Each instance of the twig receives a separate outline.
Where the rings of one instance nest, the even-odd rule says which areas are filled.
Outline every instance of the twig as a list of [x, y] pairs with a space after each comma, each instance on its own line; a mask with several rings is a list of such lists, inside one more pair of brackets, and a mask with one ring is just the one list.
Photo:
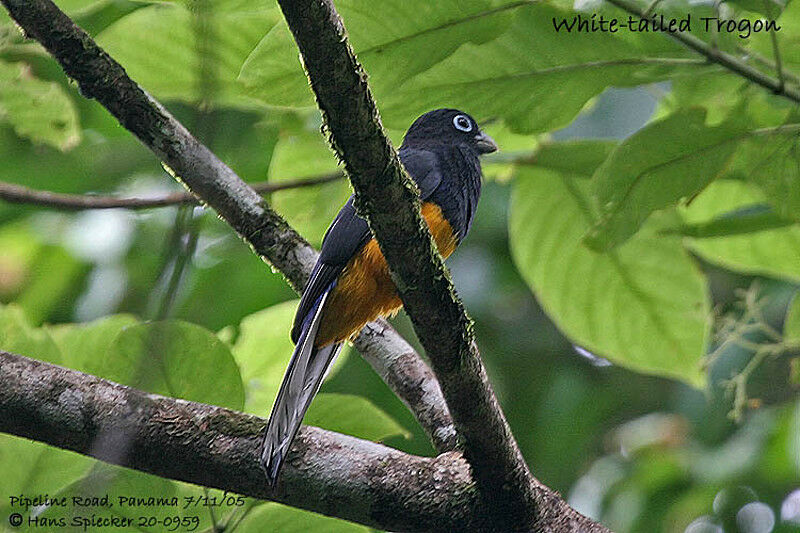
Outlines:
[[[750, 58], [755, 62], [765, 67], [777, 71], [778, 67], [776, 63], [755, 51], [745, 48], [741, 46], [737, 46], [737, 51], [742, 54]], [[796, 84], [800, 84], [800, 77], [792, 72], [781, 68], [784, 78], [791, 81]]]
[[[668, 32], [669, 36], [704, 56], [710, 61], [714, 62], [743, 77], [767, 89], [796, 103], [800, 103], [800, 89], [786, 85], [781, 80], [771, 77], [752, 67], [739, 59], [708, 44], [698, 38], [683, 32]], [[633, 2], [629, 0], [606, 0], [610, 3], [631, 14], [643, 18], [644, 12]]]
[[[68, 194], [37, 190], [15, 184], [0, 181], [0, 199], [11, 203], [36, 205], [49, 208], [63, 210], [107, 209], [122, 208], [135, 210], [155, 208], [179, 205], [197, 205], [201, 203], [191, 193], [183, 191], [152, 198], [119, 197], [115, 196], [80, 194]], [[262, 182], [250, 184], [256, 192], [263, 194], [279, 191], [313, 186], [326, 183], [344, 178], [344, 174], [340, 171], [307, 178], [277, 182]]]
[[[473, 338], [472, 325], [455, 293], [447, 271], [421, 216], [416, 188], [401, 166], [397, 155], [382, 127], [377, 108], [367, 83], [367, 75], [357, 61], [347, 38], [343, 23], [330, 0], [279, 0], [279, 4], [298, 45], [331, 142], [344, 164], [355, 190], [357, 208], [366, 217], [388, 263], [401, 298], [441, 385], [487, 511], [487, 528], [500, 531], [526, 531], [539, 529], [542, 516], [547, 513], [548, 501], [557, 497], [530, 474], [492, 390]], [[605, 531], [601, 525], [587, 521], [582, 531]]]
[[[785, 81], [780, 51], [777, 38], [777, 33], [773, 27], [770, 31], [770, 35], [776, 70], [777, 77], [781, 88], [783, 88]], [[764, 5], [767, 16], [772, 18], [772, 12], [770, 2], [770, 0], [763, 0]]]

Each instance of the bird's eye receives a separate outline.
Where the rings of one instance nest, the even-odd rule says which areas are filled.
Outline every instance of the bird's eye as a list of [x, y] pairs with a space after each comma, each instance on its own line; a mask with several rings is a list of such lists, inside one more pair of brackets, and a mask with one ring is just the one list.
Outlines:
[[469, 118], [464, 115], [458, 115], [453, 118], [453, 123], [456, 129], [464, 132], [468, 132], [472, 131], [473, 127], [472, 123]]

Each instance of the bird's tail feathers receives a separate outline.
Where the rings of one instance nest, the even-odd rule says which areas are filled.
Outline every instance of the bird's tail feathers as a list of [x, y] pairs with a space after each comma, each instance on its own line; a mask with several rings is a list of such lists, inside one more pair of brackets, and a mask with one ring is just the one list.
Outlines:
[[301, 334], [285, 374], [267, 425], [261, 456], [261, 463], [270, 484], [274, 487], [280, 470], [304, 416], [313, 398], [317, 393], [326, 374], [342, 347], [342, 343], [335, 343], [319, 348], [314, 346], [322, 315], [322, 310], [330, 289], [321, 295], [304, 322]]

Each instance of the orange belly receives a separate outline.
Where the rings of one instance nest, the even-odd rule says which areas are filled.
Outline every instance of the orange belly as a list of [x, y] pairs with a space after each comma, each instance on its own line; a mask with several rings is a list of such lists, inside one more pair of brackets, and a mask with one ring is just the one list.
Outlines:
[[[318, 348], [334, 342], [344, 341], [362, 329], [365, 324], [379, 317], [395, 313], [401, 308], [402, 304], [390, 275], [387, 263], [374, 237], [348, 263], [340, 275], [336, 286], [327, 299], [315, 344]], [[456, 240], [450, 225], [444, 218], [440, 208], [432, 203], [423, 203], [421, 213], [429, 227], [439, 251], [445, 259], [456, 249]]]

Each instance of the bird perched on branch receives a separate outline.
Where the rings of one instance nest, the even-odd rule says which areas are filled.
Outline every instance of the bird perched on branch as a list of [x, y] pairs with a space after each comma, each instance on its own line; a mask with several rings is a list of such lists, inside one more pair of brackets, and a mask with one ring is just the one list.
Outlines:
[[[402, 304], [390, 276], [387, 263], [365, 220], [357, 214], [351, 197], [342, 208], [325, 234], [320, 255], [313, 269], [297, 310], [291, 335], [296, 346], [283, 380], [267, 426], [261, 459], [268, 481], [273, 485], [303, 418], [327, 371], [344, 343], [368, 322], [399, 310]], [[469, 232], [480, 194], [482, 173], [478, 156], [498, 150], [495, 142], [481, 130], [470, 115], [454, 109], [438, 109], [420, 116], [407, 131], [399, 152], [401, 162], [420, 190], [422, 204], [421, 211], [442, 256], [447, 258]]]

